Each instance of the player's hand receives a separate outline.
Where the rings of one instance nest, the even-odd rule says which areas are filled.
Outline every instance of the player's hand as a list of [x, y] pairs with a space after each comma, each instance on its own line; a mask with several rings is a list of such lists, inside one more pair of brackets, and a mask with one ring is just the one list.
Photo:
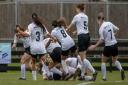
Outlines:
[[55, 41], [51, 38], [50, 37], [49, 42], [53, 42]]
[[67, 27], [65, 30], [69, 32], [72, 31]]
[[97, 47], [95, 45], [91, 45], [88, 49], [89, 50], [93, 50]]
[[68, 28], [64, 29], [67, 31], [68, 31]]

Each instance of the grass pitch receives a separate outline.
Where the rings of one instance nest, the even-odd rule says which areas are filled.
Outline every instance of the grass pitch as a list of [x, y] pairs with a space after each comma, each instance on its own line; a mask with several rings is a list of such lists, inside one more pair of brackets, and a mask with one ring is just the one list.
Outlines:
[[[20, 71], [9, 71], [5, 73], [0, 73], [0, 85], [128, 85], [128, 78], [125, 79], [123, 82], [120, 77], [120, 72], [116, 71], [111, 72], [113, 73], [107, 72], [107, 79], [109, 80], [105, 81], [103, 81], [101, 80], [102, 76], [101, 78], [101, 73], [99, 70], [97, 80], [94, 82], [85, 81], [81, 81], [75, 80], [77, 81], [72, 80], [66, 81], [48, 81], [42, 80], [42, 76], [38, 74], [37, 76], [37, 80], [35, 81], [33, 81], [31, 77], [31, 73], [29, 72], [26, 73], [26, 76], [27, 80], [18, 80], [18, 79], [20, 76]], [[126, 71], [125, 70], [126, 78], [127, 76], [128, 77], [128, 72]]]

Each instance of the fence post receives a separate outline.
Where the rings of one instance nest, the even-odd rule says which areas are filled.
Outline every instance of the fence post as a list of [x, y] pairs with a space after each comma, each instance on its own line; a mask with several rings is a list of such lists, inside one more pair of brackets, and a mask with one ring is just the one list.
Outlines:
[[60, 7], [60, 17], [63, 17], [63, 1], [61, 0]]
[[18, 24], [18, 0], [15, 0], [15, 25]]

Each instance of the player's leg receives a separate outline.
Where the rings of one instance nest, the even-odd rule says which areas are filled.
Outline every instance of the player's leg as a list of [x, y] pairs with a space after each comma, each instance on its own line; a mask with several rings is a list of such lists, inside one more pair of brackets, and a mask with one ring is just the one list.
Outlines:
[[51, 80], [52, 76], [50, 75], [53, 73], [51, 73], [47, 64], [46, 57], [48, 56], [45, 54], [41, 54], [39, 55], [40, 59], [40, 63], [42, 64], [42, 72], [43, 70], [46, 74], [44, 75], [46, 75], [48, 80]]
[[69, 53], [69, 50], [65, 51], [62, 51], [61, 60], [61, 64], [63, 69], [65, 73], [66, 76], [69, 72], [68, 73], [68, 68], [66, 62], [65, 61]]
[[36, 73], [36, 61], [37, 55], [32, 55], [32, 78], [33, 80], [37, 80]]
[[116, 56], [117, 57], [113, 57], [112, 60], [115, 65], [119, 71], [123, 70], [121, 65], [119, 61], [118, 62], [118, 57]]
[[102, 78], [105, 82], [107, 78], [106, 77], [106, 63], [108, 59], [108, 57], [107, 57], [103, 55], [102, 54], [101, 62], [101, 66]]
[[25, 59], [25, 64], [27, 69], [31, 70], [32, 66], [31, 62], [32, 64], [32, 59], [31, 55], [27, 54], [26, 56], [27, 56]]
[[[86, 67], [86, 64], [83, 63], [85, 63], [84, 60], [87, 56], [86, 55], [87, 50], [90, 44], [90, 38], [89, 34], [80, 34], [82, 35], [78, 35], [78, 45], [79, 53], [81, 60], [79, 58], [80, 63], [82, 67], [81, 72], [81, 79], [83, 77], [84, 78], [85, 71]], [[88, 66], [91, 68], [90, 66], [92, 65]], [[88, 62], [89, 62], [89, 61], [88, 60]]]
[[50, 56], [53, 62], [51, 65], [52, 66], [48, 68], [50, 69], [53, 68], [55, 66], [59, 63], [61, 63], [61, 47], [58, 47], [54, 48], [54, 49], [52, 53], [50, 53]]
[[51, 59], [52, 57], [53, 62], [51, 64], [50, 62], [50, 67], [49, 68], [51, 72], [52, 70], [52, 72], [60, 75], [61, 76], [62, 76], [62, 72], [54, 66], [58, 65], [57, 64], [61, 63], [61, 47], [56, 47], [50, 55]]
[[112, 57], [113, 55], [112, 60], [113, 62], [117, 68], [121, 73], [121, 79], [124, 80], [125, 78], [124, 70], [123, 69], [119, 61], [118, 60], [118, 48], [117, 44], [113, 45], [111, 47], [112, 50], [111, 53]]
[[26, 66], [27, 61], [31, 58], [31, 56], [25, 52], [24, 55], [21, 56], [21, 62], [20, 60], [21, 64], [21, 76], [20, 80], [26, 80], [26, 75], [25, 77], [26, 71], [27, 64]]
[[71, 79], [74, 75], [76, 71], [76, 68], [75, 68], [68, 66], [68, 68], [69, 76], [68, 74], [65, 78], [65, 80], [67, 80]]
[[123, 69], [119, 61], [118, 62], [118, 57], [116, 56], [117, 57], [113, 57], [113, 62], [117, 68], [121, 73], [121, 79], [124, 80], [125, 78], [125, 74]]
[[77, 57], [78, 53], [77, 52], [77, 47], [75, 45], [70, 48], [70, 52], [69, 53], [70, 57]]
[[18, 79], [22, 80], [26, 80], [26, 75], [25, 77], [26, 71], [26, 66], [24, 61], [26, 56], [25, 57], [25, 52], [24, 55], [21, 56], [21, 62], [20, 60], [21, 64], [21, 77]]
[[79, 52], [80, 58], [79, 60], [82, 67], [81, 70], [81, 78], [84, 78], [85, 70], [86, 66], [84, 64], [84, 60], [86, 57], [85, 53], [86, 55], [86, 51], [82, 51], [84, 52]]
[[86, 68], [90, 70], [93, 74], [93, 81], [95, 81], [98, 73], [97, 73], [91, 64], [87, 59], [84, 59], [84, 63]]
[[105, 46], [103, 52], [101, 60], [101, 68], [102, 76], [102, 80], [106, 81], [107, 80], [106, 75], [106, 63], [111, 55], [111, 50], [110, 46]]

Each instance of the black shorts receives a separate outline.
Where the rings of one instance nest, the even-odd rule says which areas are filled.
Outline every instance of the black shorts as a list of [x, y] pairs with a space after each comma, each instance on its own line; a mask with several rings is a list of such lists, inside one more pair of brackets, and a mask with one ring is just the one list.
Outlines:
[[31, 53], [32, 58], [35, 58], [37, 60], [41, 58], [41, 57], [45, 55], [46, 54], [34, 54], [36, 55], [32, 54]]
[[118, 55], [118, 47], [116, 43], [115, 45], [107, 46], [104, 47], [103, 55], [107, 57], [114, 57]]
[[62, 51], [62, 55], [64, 56], [68, 56], [70, 53], [73, 54], [75, 53], [76, 49], [77, 49], [75, 45], [73, 46], [69, 49], [65, 51]]
[[30, 55], [31, 55], [30, 48], [31, 47], [27, 47], [27, 49], [26, 47], [24, 52]]
[[56, 47], [56, 49], [55, 47], [53, 51], [50, 55], [51, 59], [52, 57], [53, 62], [54, 62], [58, 61], [56, 62], [61, 63], [61, 47]]
[[87, 34], [82, 34], [78, 35], [78, 50], [79, 52], [86, 51], [88, 48], [90, 44], [90, 37], [89, 33]]
[[61, 78], [61, 76], [59, 74], [53, 73], [53, 79], [56, 80], [60, 80]]

